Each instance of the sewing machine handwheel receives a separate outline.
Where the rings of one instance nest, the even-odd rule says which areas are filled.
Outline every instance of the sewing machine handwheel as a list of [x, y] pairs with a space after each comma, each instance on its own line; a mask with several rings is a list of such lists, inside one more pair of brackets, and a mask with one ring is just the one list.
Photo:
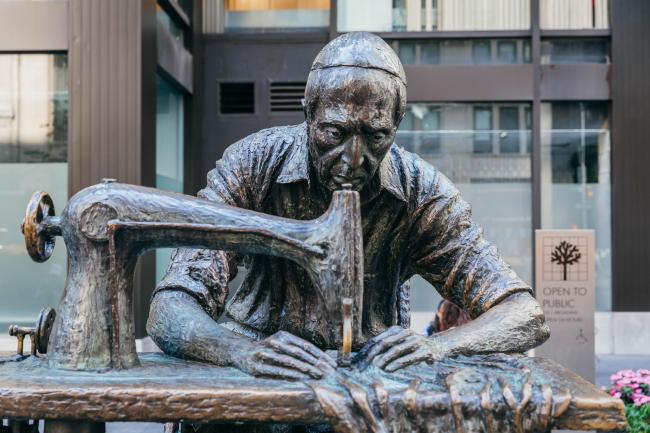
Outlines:
[[51, 255], [55, 245], [55, 237], [43, 229], [41, 225], [48, 217], [53, 217], [55, 213], [53, 202], [50, 196], [46, 192], [40, 191], [36, 191], [33, 195], [27, 206], [25, 217], [21, 225], [21, 230], [24, 236], [26, 248], [31, 258], [37, 262], [45, 262]]
[[43, 308], [40, 313], [35, 333], [35, 342], [37, 351], [43, 354], [47, 353], [47, 349], [50, 335], [56, 316], [55, 310], [51, 308]]

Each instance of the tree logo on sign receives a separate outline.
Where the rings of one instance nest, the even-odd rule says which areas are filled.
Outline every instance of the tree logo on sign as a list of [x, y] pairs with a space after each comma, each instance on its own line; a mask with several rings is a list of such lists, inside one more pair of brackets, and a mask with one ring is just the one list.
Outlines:
[[552, 253], [551, 257], [551, 261], [563, 267], [563, 280], [566, 281], [567, 279], [567, 271], [568, 267], [578, 263], [581, 257], [581, 254], [578, 248], [574, 245], [566, 241], [562, 241], [559, 245], [556, 246]]

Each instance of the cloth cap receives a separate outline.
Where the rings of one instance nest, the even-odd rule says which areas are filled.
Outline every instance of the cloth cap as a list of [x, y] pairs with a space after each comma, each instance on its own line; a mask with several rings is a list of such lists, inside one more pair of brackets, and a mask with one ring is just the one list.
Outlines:
[[342, 35], [329, 42], [319, 53], [312, 64], [311, 71], [340, 67], [353, 67], [377, 69], [388, 73], [398, 78], [406, 86], [406, 76], [402, 65], [397, 55], [383, 39], [371, 33], [365, 32], [351, 32]]

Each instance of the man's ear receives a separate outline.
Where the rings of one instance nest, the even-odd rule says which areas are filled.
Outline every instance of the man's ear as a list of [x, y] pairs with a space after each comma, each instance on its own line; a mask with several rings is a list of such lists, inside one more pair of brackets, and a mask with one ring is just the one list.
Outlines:
[[305, 116], [305, 120], [309, 120], [308, 119], [307, 107], [305, 98], [301, 98], [301, 104], [304, 116]]

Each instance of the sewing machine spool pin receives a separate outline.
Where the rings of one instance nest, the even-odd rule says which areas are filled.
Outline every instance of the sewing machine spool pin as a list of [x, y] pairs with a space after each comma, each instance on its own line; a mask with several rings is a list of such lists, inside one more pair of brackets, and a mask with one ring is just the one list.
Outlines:
[[343, 297], [341, 306], [343, 319], [342, 322], [342, 345], [337, 362], [339, 366], [347, 368], [351, 366], [351, 358], [353, 334], [353, 299], [348, 297]]

